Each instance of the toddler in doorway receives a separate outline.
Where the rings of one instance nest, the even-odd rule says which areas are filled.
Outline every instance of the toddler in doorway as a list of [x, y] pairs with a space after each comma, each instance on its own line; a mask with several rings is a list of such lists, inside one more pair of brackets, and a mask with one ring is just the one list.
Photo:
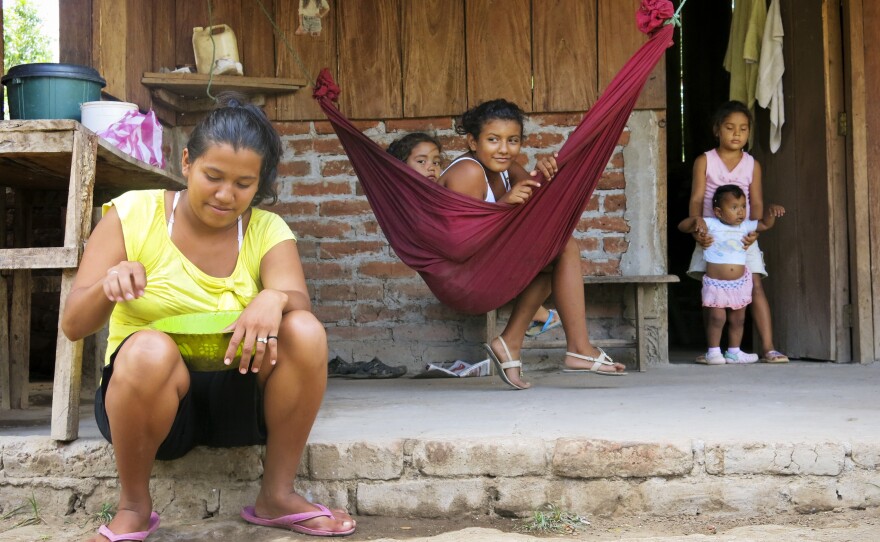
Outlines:
[[[709, 365], [754, 363], [758, 361], [758, 355], [740, 351], [743, 332], [746, 306], [751, 303], [753, 285], [752, 272], [746, 264], [746, 250], [743, 244], [743, 237], [753, 231], [762, 232], [771, 228], [777, 218], [784, 215], [784, 207], [773, 204], [769, 204], [761, 220], [748, 220], [746, 195], [738, 185], [728, 184], [717, 188], [712, 199], [712, 206], [715, 217], [690, 217], [682, 221], [677, 228], [685, 233], [707, 232], [715, 240], [703, 253], [707, 269], [702, 279], [702, 305], [707, 310], [706, 331], [708, 350], [705, 359]], [[725, 321], [728, 325], [728, 351], [722, 355], [720, 346], [721, 336]]]

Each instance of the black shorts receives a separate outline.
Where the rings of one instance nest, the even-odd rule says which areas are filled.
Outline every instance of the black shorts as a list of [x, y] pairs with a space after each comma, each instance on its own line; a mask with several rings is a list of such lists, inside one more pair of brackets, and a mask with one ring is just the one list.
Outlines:
[[[190, 372], [190, 388], [179, 404], [177, 413], [169, 433], [158, 449], [155, 459], [164, 460], [178, 459], [198, 445], [217, 447], [230, 447], [266, 444], [266, 432], [262, 392], [258, 384], [258, 375], [251, 372], [243, 375], [234, 369], [225, 371], [207, 372]], [[107, 441], [112, 443], [109, 421], [104, 403], [104, 396], [112, 376], [116, 354], [125, 342], [124, 340], [110, 358], [110, 363], [104, 367], [101, 386], [97, 389], [95, 399], [95, 418], [100, 431]]]

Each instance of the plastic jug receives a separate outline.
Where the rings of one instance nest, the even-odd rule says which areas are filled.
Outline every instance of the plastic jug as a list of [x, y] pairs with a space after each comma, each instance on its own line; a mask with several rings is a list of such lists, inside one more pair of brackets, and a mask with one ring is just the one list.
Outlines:
[[229, 26], [222, 24], [209, 27], [194, 27], [192, 38], [195, 56], [196, 68], [199, 73], [210, 73], [212, 69], [212, 56], [215, 63], [220, 59], [226, 59], [233, 64], [239, 62], [239, 56], [235, 34]]

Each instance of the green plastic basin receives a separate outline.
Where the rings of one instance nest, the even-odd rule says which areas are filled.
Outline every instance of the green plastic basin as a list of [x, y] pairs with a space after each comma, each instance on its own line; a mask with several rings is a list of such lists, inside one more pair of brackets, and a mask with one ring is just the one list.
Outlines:
[[240, 346], [233, 362], [227, 366], [222, 361], [232, 336], [231, 332], [221, 332], [240, 316], [241, 311], [219, 311], [217, 312], [186, 314], [164, 318], [152, 323], [150, 328], [166, 333], [176, 343], [187, 366], [194, 371], [213, 371], [237, 369], [241, 353]]
[[34, 63], [14, 66], [0, 80], [7, 88], [10, 119], [21, 120], [50, 119], [71, 119], [79, 121], [81, 117], [80, 107], [82, 103], [101, 100], [101, 88], [107, 84], [96, 70], [90, 67], [71, 64], [49, 63]]

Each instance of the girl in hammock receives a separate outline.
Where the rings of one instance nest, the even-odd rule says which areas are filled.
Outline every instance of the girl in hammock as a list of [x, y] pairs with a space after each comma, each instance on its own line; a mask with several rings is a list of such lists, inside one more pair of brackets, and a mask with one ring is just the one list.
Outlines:
[[[423, 132], [414, 132], [394, 140], [387, 148], [388, 153], [405, 163], [419, 173], [433, 181], [437, 181], [442, 170], [442, 147], [437, 139]], [[526, 332], [526, 336], [534, 337], [561, 326], [561, 319], [556, 310], [548, 309], [541, 305], [534, 315], [531, 323]], [[555, 157], [540, 158], [536, 168], [548, 179], [552, 179], [556, 169]], [[533, 171], [531, 175], [536, 175], [538, 171]], [[547, 294], [549, 296], [549, 284]]]
[[[517, 298], [507, 325], [501, 335], [484, 345], [504, 382], [516, 389], [527, 389], [531, 385], [522, 379], [520, 352], [525, 333], [535, 313], [552, 290], [563, 323], [567, 344], [563, 371], [568, 372], [589, 372], [605, 375], [623, 375], [626, 367], [613, 361], [603, 350], [590, 343], [587, 327], [579, 246], [574, 239], [570, 239], [557, 259], [534, 279]], [[522, 147], [524, 115], [521, 109], [512, 103], [499, 99], [484, 103], [465, 112], [457, 123], [456, 132], [466, 136], [469, 151], [453, 161], [440, 177], [439, 184], [457, 192], [489, 202], [503, 202], [513, 204], [525, 204], [540, 185], [516, 160]]]

